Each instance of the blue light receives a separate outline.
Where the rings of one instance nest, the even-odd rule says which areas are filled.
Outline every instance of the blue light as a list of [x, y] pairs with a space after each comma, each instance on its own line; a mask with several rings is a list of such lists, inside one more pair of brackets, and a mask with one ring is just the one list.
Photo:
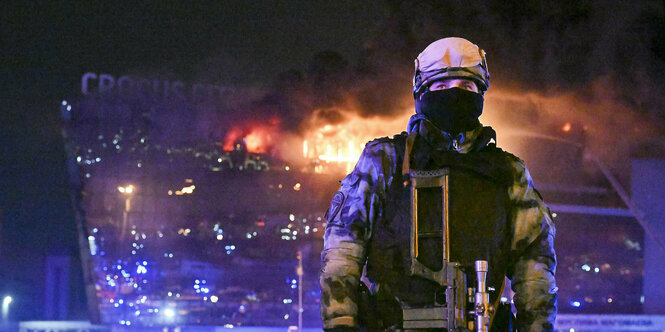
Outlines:
[[582, 305], [581, 304], [579, 301], [571, 301], [570, 304], [572, 306], [578, 308]]

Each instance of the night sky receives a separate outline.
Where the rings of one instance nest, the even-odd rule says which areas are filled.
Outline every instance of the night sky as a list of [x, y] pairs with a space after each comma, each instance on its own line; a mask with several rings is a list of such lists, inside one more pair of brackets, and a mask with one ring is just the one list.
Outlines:
[[[79, 94], [80, 75], [88, 71], [118, 75], [127, 73], [172, 77], [193, 82], [206, 82], [237, 87], [268, 87], [281, 93], [274, 83], [279, 75], [291, 70], [304, 75], [305, 84], [322, 72], [349, 84], [349, 88], [364, 115], [392, 112], [386, 105], [392, 94], [409, 95], [413, 59], [428, 42], [451, 34], [471, 39], [486, 50], [494, 85], [546, 94], [571, 93], [579, 99], [610, 98], [636, 122], [613, 124], [612, 131], [633, 141], [633, 126], [650, 123], [648, 139], [662, 139], [665, 129], [665, 81], [665, 4], [657, 1], [579, 1], [562, 3], [546, 1], [370, 1], [276, 1], [154, 2], [97, 4], [92, 2], [13, 1], [2, 5], [0, 20], [1, 33], [0, 59], [2, 111], [0, 115], [0, 285], [0, 292], [16, 285], [26, 294], [39, 295], [44, 291], [27, 289], [43, 267], [44, 256], [53, 253], [73, 253], [77, 250], [74, 224], [67, 191], [63, 142], [60, 134], [58, 106], [62, 99]], [[39, 318], [41, 308], [23, 315], [29, 318]], [[289, 113], [282, 116], [297, 122], [301, 117]], [[589, 113], [585, 116], [614, 117], [608, 114]], [[312, 86], [328, 87], [324, 79]]]

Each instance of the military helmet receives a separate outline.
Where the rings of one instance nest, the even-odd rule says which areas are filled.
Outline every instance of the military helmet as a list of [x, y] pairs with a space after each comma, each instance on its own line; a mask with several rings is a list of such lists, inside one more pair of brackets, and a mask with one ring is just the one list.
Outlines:
[[489, 88], [489, 74], [485, 56], [485, 51], [481, 49], [476, 45], [463, 38], [455, 37], [448, 37], [433, 42], [422, 51], [415, 60], [415, 72], [413, 82], [413, 88], [414, 98], [428, 89], [429, 85], [435, 81], [447, 78], [464, 78], [473, 80], [477, 85], [482, 94]]

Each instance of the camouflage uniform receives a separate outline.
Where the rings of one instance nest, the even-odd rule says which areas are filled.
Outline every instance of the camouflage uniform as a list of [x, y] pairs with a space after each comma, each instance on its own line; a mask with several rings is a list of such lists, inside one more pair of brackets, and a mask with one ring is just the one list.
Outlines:
[[[322, 292], [321, 313], [325, 329], [358, 326], [358, 291], [367, 257], [367, 251], [377, 219], [382, 217], [387, 188], [402, 170], [401, 160], [393, 139], [378, 139], [367, 144], [352, 173], [342, 180], [340, 190], [334, 197], [326, 216], [328, 223], [325, 233], [320, 284]], [[553, 241], [555, 234], [555, 228], [548, 209], [534, 186], [528, 171], [521, 160], [506, 153], [512, 166], [512, 185], [508, 186], [508, 196], [510, 200], [511, 231], [510, 249], [514, 254], [507, 275], [511, 279], [515, 305], [518, 311], [516, 324], [519, 331], [552, 331], [556, 312], [557, 289], [554, 276], [556, 263]], [[460, 145], [445, 147], [461, 153], [472, 153], [471, 148], [485, 127], [480, 127], [459, 138]], [[418, 132], [422, 135], [434, 135], [429, 125], [418, 116], [414, 116], [409, 124], [408, 133]], [[423, 122], [430, 131], [423, 130]]]

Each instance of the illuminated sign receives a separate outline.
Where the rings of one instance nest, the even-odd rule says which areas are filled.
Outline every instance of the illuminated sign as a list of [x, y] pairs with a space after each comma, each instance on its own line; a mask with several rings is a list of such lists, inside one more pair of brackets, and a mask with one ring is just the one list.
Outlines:
[[226, 96], [232, 91], [231, 88], [212, 84], [205, 84], [199, 83], [191, 84], [187, 84], [182, 81], [176, 81], [153, 79], [135, 76], [125, 75], [118, 77], [108, 74], [101, 73], [85, 72], [81, 78], [81, 91], [83, 95], [88, 95], [94, 93], [105, 94], [116, 93], [120, 96], [125, 97], [136, 95], [148, 96], [164, 100], [177, 99], [182, 98], [196, 101], [216, 99], [221, 99]]
[[574, 331], [572, 330], [585, 331], [665, 331], [665, 315], [609, 315], [575, 314], [559, 314], [556, 319], [555, 326], [555, 330]]

